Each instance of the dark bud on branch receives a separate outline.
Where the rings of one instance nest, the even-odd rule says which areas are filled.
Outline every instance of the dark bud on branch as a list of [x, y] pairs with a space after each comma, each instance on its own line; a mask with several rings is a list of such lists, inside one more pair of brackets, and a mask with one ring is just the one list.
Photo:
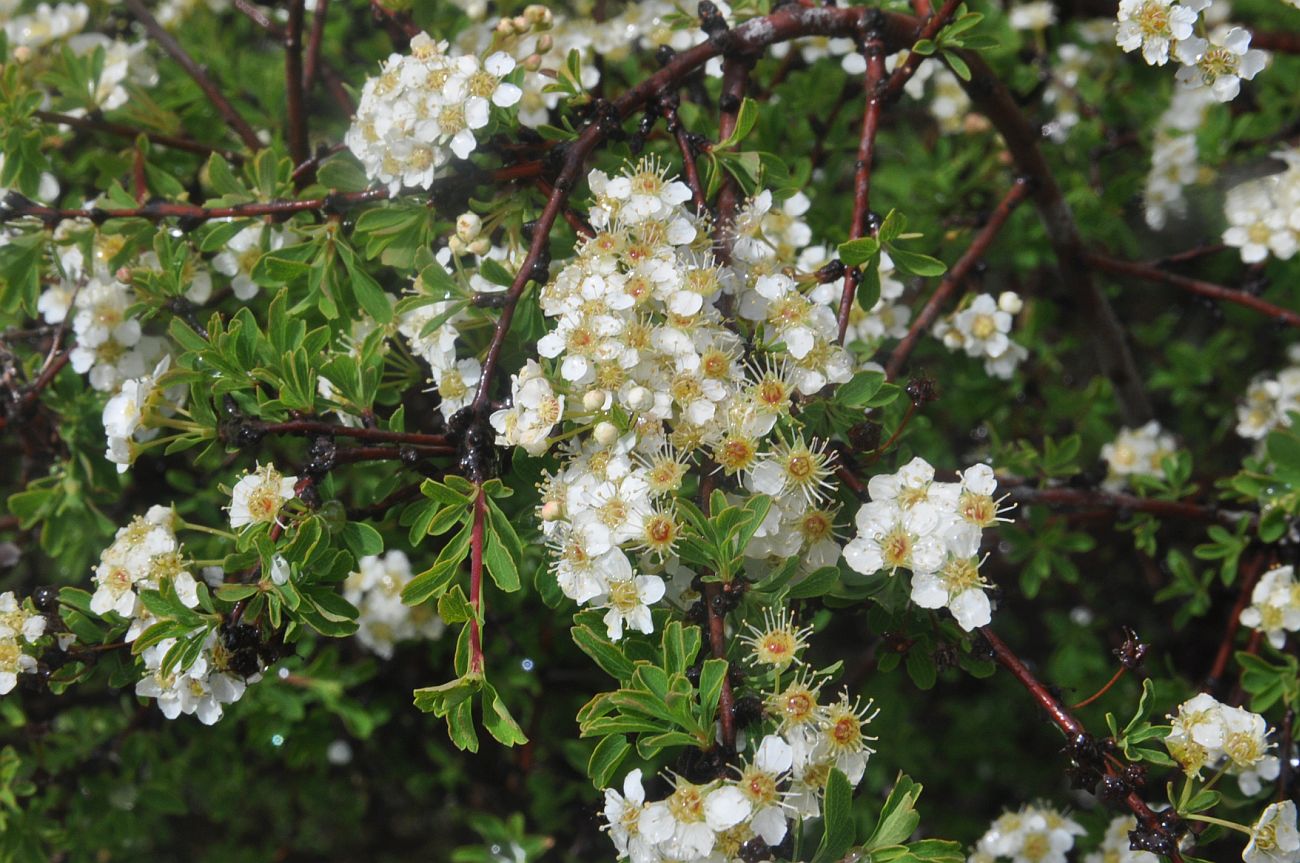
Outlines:
[[52, 586], [43, 586], [36, 588], [32, 595], [32, 599], [36, 609], [42, 612], [52, 612], [57, 608], [58, 596], [58, 589]]
[[715, 3], [710, 0], [701, 0], [698, 6], [698, 12], [701, 29], [712, 39], [729, 30], [729, 26]]
[[829, 262], [814, 272], [813, 275], [816, 281], [821, 284], [838, 281], [843, 278], [846, 268], [844, 264], [841, 260], [836, 259]]
[[869, 420], [865, 420], [851, 426], [848, 431], [848, 441], [855, 452], [862, 453], [875, 451], [880, 445], [882, 431], [880, 424]]
[[906, 386], [906, 393], [915, 405], [919, 407], [929, 402], [936, 401], [939, 397], [939, 389], [936, 381], [928, 376], [919, 375], [910, 379]]
[[1140, 668], [1149, 649], [1148, 645], [1143, 643], [1135, 631], [1128, 627], [1124, 627], [1125, 640], [1120, 647], [1113, 651], [1122, 666], [1129, 671], [1135, 671]]

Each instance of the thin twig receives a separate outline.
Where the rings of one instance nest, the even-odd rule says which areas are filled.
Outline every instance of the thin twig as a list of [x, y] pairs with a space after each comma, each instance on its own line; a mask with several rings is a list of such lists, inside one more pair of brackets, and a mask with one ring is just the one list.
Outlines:
[[1014, 210], [1029, 194], [1030, 184], [1022, 178], [1016, 180], [967, 250], [948, 272], [918, 315], [912, 322], [906, 335], [892, 351], [886, 370], [889, 380], [896, 379], [916, 346], [921, 336], [931, 325], [952, 296], [983, 257]]
[[223, 95], [215, 83], [204, 70], [146, 8], [141, 0], [124, 0], [125, 5], [171, 58], [178, 63], [203, 91], [214, 107], [250, 151], [256, 152], [262, 148], [262, 144], [256, 132]]
[[260, 434], [284, 434], [310, 436], [319, 435], [346, 437], [369, 442], [404, 444], [419, 447], [431, 447], [440, 448], [451, 446], [452, 442], [444, 435], [401, 432], [377, 429], [351, 427], [322, 421], [300, 419], [274, 423], [267, 423], [251, 420], [244, 420], [243, 426]]
[[[867, 233], [870, 208], [870, 190], [876, 138], [883, 104], [882, 84], [885, 74], [883, 39], [878, 29], [873, 29], [866, 34], [863, 47], [867, 65], [864, 89], [864, 108], [855, 167], [854, 190], [854, 202], [848, 240], [858, 240]], [[845, 338], [855, 298], [856, 289], [863, 273], [857, 266], [846, 270], [838, 315], [838, 341], [842, 344]]]
[[1148, 281], [1167, 285], [1199, 295], [1240, 305], [1266, 315], [1279, 322], [1291, 327], [1300, 327], [1300, 313], [1275, 305], [1251, 294], [1216, 284], [1171, 273], [1139, 263], [1124, 261], [1093, 253], [1086, 256], [1086, 261], [1090, 266], [1108, 273], [1128, 276]]
[[[910, 49], [907, 57], [891, 74], [882, 97], [885, 102], [891, 103], [899, 97], [905, 85], [913, 76], [917, 69], [927, 56]], [[948, 23], [962, 0], [946, 0], [940, 10], [926, 21], [917, 34], [915, 41], [930, 40]]]
[[[979, 629], [991, 648], [996, 661], [1011, 673], [1030, 694], [1052, 721], [1069, 739], [1073, 740], [1087, 731], [1082, 723], [1072, 715], [1030, 671], [1024, 664], [987, 625]], [[1174, 863], [1182, 863], [1182, 858], [1177, 846], [1177, 837], [1171, 837], [1157, 815], [1136, 792], [1130, 791], [1123, 800], [1126, 805], [1148, 830], [1170, 838], [1170, 850], [1168, 855]], [[1119, 772], [1113, 763], [1105, 762], [1105, 773], [1110, 776], [1118, 776]]]
[[56, 112], [40, 110], [34, 112], [34, 116], [45, 122], [69, 126], [71, 128], [104, 133], [130, 139], [143, 135], [152, 143], [157, 145], [202, 155], [216, 153], [231, 162], [240, 162], [244, 158], [242, 154], [188, 139], [140, 129], [128, 125], [90, 117], [76, 117]]
[[285, 54], [285, 82], [287, 109], [288, 145], [291, 157], [296, 166], [308, 160], [307, 121], [304, 106], [305, 91], [303, 77], [302, 34], [304, 15], [304, 0], [290, 0], [288, 20], [284, 33], [283, 43]]
[[329, 0], [316, 0], [304, 69], [304, 77], [303, 88], [305, 93], [310, 93], [313, 88], [320, 66], [320, 54]]

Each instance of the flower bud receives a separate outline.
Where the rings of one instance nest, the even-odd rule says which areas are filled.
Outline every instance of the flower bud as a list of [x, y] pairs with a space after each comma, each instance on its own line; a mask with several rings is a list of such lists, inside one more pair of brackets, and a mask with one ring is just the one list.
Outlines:
[[25, 45], [19, 45], [13, 49], [12, 56], [17, 63], [26, 63], [32, 58], [32, 52], [31, 48]]
[[558, 520], [562, 515], [561, 504], [557, 501], [547, 501], [541, 508], [540, 516], [543, 521], [548, 522]]
[[636, 386], [627, 392], [626, 398], [628, 406], [635, 410], [644, 410], [649, 408], [653, 402], [653, 397], [650, 391], [646, 387], [640, 386]]
[[494, 29], [498, 35], [505, 36], [510, 36], [514, 35], [514, 27], [512, 19], [503, 16], [496, 25]]
[[468, 251], [476, 255], [482, 256], [488, 253], [491, 248], [491, 241], [486, 237], [480, 236], [468, 245]]
[[467, 243], [471, 242], [479, 236], [482, 226], [481, 218], [476, 213], [470, 212], [465, 212], [458, 217], [456, 223], [456, 233], [458, 237]]
[[448, 239], [448, 249], [455, 255], [459, 255], [464, 253], [466, 249], [466, 244], [459, 235], [454, 235]]
[[1003, 291], [998, 298], [998, 305], [999, 309], [1013, 315], [1018, 314], [1023, 308], [1023, 302], [1019, 295], [1013, 291]]
[[542, 29], [549, 28], [553, 22], [553, 16], [551, 10], [547, 6], [540, 4], [530, 4], [524, 9], [523, 16], [526, 20]]
[[120, 282], [128, 285], [132, 279], [132, 272], [130, 268], [126, 266], [121, 266], [115, 273], [115, 278]]
[[608, 446], [614, 443], [618, 439], [619, 433], [618, 428], [613, 424], [607, 421], [602, 421], [596, 425], [593, 433], [597, 442], [603, 446]]
[[516, 33], [521, 34], [527, 33], [532, 28], [529, 22], [523, 15], [512, 18], [512, 25]]
[[539, 70], [543, 61], [540, 54], [534, 53], [525, 58], [520, 64], [527, 72], [535, 72]]
[[583, 397], [583, 406], [586, 411], [593, 412], [599, 410], [604, 406], [607, 396], [603, 390], [598, 389], [594, 389], [588, 391]]

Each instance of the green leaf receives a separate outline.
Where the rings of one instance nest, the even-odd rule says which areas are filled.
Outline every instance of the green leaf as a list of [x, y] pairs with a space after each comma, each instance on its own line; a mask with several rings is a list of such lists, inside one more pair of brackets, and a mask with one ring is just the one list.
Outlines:
[[885, 376], [883, 372], [871, 371], [863, 371], [854, 375], [852, 379], [836, 388], [835, 401], [849, 408], [864, 408], [885, 383]]
[[571, 634], [575, 643], [585, 653], [594, 660], [599, 667], [612, 677], [620, 681], [627, 681], [632, 678], [635, 668], [633, 664], [613, 642], [586, 625], [581, 625], [571, 628]]
[[914, 782], [904, 774], [899, 773], [894, 786], [882, 808], [880, 818], [867, 842], [863, 846], [866, 851], [902, 844], [913, 834], [921, 818], [914, 807], [922, 791], [922, 786]]
[[852, 787], [844, 773], [837, 768], [832, 768], [827, 780], [822, 814], [823, 824], [822, 838], [811, 863], [832, 863], [841, 859], [853, 844], [856, 838], [856, 825], [852, 808]]
[[483, 700], [483, 723], [488, 732], [499, 742], [507, 746], [521, 745], [528, 742], [528, 739], [492, 686], [485, 681], [482, 688]]
[[889, 250], [890, 256], [896, 268], [902, 272], [921, 277], [932, 277], [939, 276], [946, 272], [947, 268], [946, 264], [934, 257], [901, 249], [896, 246], [890, 245]]
[[842, 243], [837, 247], [841, 261], [848, 267], [857, 267], [879, 256], [881, 249], [881, 242], [876, 237], [863, 237]]
[[346, 546], [358, 560], [367, 556], [375, 556], [381, 554], [384, 549], [383, 539], [378, 530], [366, 523], [353, 521], [346, 524], [342, 532], [342, 537]]
[[610, 735], [601, 740], [594, 749], [588, 763], [587, 772], [597, 790], [611, 787], [615, 773], [632, 748], [624, 735]]
[[475, 617], [474, 610], [459, 585], [454, 585], [438, 599], [437, 608], [440, 618], [448, 625], [467, 622]]
[[483, 559], [492, 578], [497, 587], [505, 592], [514, 592], [520, 590], [521, 584], [517, 564], [505, 548], [500, 540], [499, 536], [495, 531], [490, 533], [485, 544]]

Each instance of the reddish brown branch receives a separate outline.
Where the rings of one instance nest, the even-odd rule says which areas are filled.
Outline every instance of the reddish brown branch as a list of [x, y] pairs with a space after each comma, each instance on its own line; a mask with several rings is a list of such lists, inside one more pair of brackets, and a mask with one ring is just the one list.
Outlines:
[[[867, 233], [870, 201], [870, 187], [876, 140], [883, 101], [882, 84], [885, 74], [883, 39], [879, 31], [874, 29], [867, 34], [863, 47], [867, 65], [864, 89], [864, 108], [855, 167], [854, 190], [854, 202], [848, 240], [859, 239]], [[852, 267], [846, 271], [838, 315], [838, 341], [842, 344], [846, 334], [854, 302], [856, 289], [862, 275], [860, 268]]]
[[304, 69], [304, 77], [303, 86], [304, 92], [309, 93], [313, 89], [320, 66], [320, 54], [328, 5], [328, 0], [316, 0]]
[[1160, 517], [1234, 525], [1245, 515], [1254, 516], [1248, 513], [1220, 509], [1188, 501], [1170, 501], [1096, 489], [1083, 489], [1063, 487], [1039, 488], [1022, 484], [1025, 480], [999, 477], [999, 481], [1013, 502], [1028, 504], [1042, 504], [1072, 508], [1087, 508], [1096, 507], [1148, 513]]
[[149, 34], [164, 50], [197, 84], [218, 112], [250, 151], [255, 152], [263, 147], [256, 132], [223, 95], [215, 83], [204, 70], [146, 8], [141, 0], [124, 0], [126, 6], [133, 16], [139, 20]]
[[[1072, 741], [1086, 733], [1085, 726], [1068, 711], [989, 627], [985, 626], [979, 630], [988, 643], [998, 664], [1010, 672], [1029, 693], [1056, 726]], [[1157, 815], [1136, 792], [1130, 791], [1122, 801], [1148, 830], [1169, 837], [1171, 850], [1167, 854], [1174, 863], [1182, 863], [1182, 857], [1177, 848], [1177, 838], [1169, 835]], [[1106, 776], [1118, 777], [1120, 773], [1115, 764], [1108, 761], [1104, 765]]]
[[443, 448], [453, 445], [445, 435], [402, 432], [376, 429], [350, 427], [323, 421], [299, 419], [275, 423], [267, 423], [251, 420], [244, 420], [245, 427], [260, 434], [321, 435], [350, 438], [375, 443], [393, 443], [421, 447]]
[[1240, 629], [1240, 615], [1250, 602], [1251, 595], [1258, 580], [1265, 568], [1266, 555], [1257, 553], [1252, 556], [1247, 564], [1241, 568], [1241, 580], [1236, 599], [1230, 613], [1212, 666], [1205, 680], [1204, 689], [1208, 691], [1217, 688], [1225, 673], [1229, 662], [1232, 657], [1237, 635]]
[[1300, 54], [1300, 33], [1292, 31], [1286, 32], [1254, 31], [1252, 34], [1251, 47], [1282, 53]]
[[676, 101], [666, 98], [661, 101], [661, 111], [669, 131], [674, 137], [682, 157], [683, 173], [687, 186], [691, 189], [693, 202], [697, 212], [703, 212], [707, 206], [707, 199], [699, 175], [694, 151], [689, 133], [679, 118]]
[[1092, 695], [1078, 702], [1071, 706], [1071, 710], [1078, 710], [1094, 702], [1105, 695], [1123, 676], [1127, 671], [1127, 667], [1121, 665], [1110, 679], [1098, 690]]
[[[730, 54], [724, 57], [722, 86], [719, 102], [719, 141], [726, 141], [735, 131], [749, 79], [749, 61], [740, 55]], [[731, 251], [734, 240], [733, 227], [735, 214], [739, 201], [739, 187], [734, 177], [724, 170], [717, 198], [717, 217], [714, 233], [714, 254], [719, 262], [725, 264], [731, 262]]]
[[304, 106], [305, 90], [303, 76], [302, 32], [304, 17], [304, 0], [290, 0], [287, 26], [284, 31], [283, 43], [285, 55], [285, 76], [287, 119], [287, 140], [290, 156], [296, 166], [308, 160], [307, 121]]
[[983, 257], [1014, 210], [1029, 194], [1029, 184], [1022, 178], [1016, 180], [967, 250], [944, 277], [935, 291], [912, 323], [907, 334], [894, 349], [887, 365], [887, 375], [890, 380], [896, 379], [922, 335], [932, 324], [952, 296]]
[[470, 653], [468, 674], [481, 674], [484, 669], [484, 660], [482, 644], [482, 635], [478, 621], [482, 614], [482, 585], [485, 525], [487, 512], [486, 497], [481, 485], [475, 489], [475, 496], [473, 504], [473, 519], [471, 531], [471, 574], [469, 600], [472, 610], [472, 616], [469, 622], [470, 630]]
[[[725, 619], [721, 607], [723, 585], [719, 581], [705, 584], [704, 601], [707, 613], [709, 645], [712, 656], [717, 659], [726, 659]], [[718, 706], [723, 745], [729, 752], [734, 751], [736, 736], [734, 708], [734, 696], [728, 676], [724, 677]]]
[[34, 116], [45, 122], [69, 126], [71, 128], [104, 133], [132, 140], [143, 134], [151, 143], [170, 148], [203, 155], [218, 154], [229, 161], [238, 162], [244, 158], [241, 154], [188, 139], [139, 129], [128, 125], [90, 117], [77, 117], [50, 111], [39, 110], [34, 112]]
[[1269, 316], [1274, 320], [1292, 327], [1300, 327], [1300, 314], [1273, 304], [1251, 294], [1216, 284], [1171, 273], [1139, 263], [1124, 261], [1093, 253], [1086, 256], [1086, 262], [1096, 269], [1118, 275], [1122, 275], [1171, 286], [1202, 296], [1237, 304]]

